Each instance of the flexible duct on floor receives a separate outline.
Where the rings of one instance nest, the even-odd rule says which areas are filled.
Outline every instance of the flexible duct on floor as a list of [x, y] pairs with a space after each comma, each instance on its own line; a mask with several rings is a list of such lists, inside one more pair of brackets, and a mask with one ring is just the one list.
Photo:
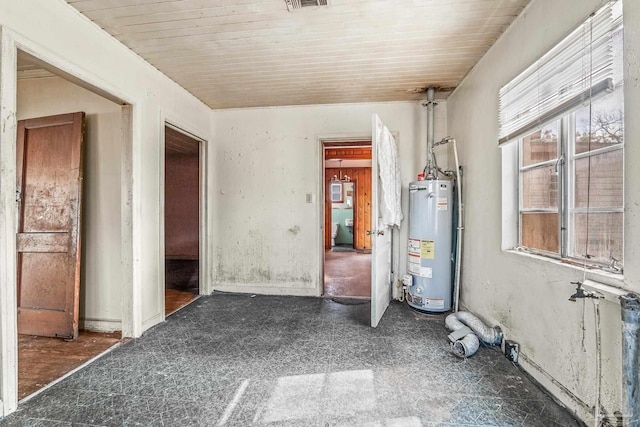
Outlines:
[[476, 316], [469, 312], [461, 311], [454, 313], [458, 320], [473, 330], [480, 340], [486, 344], [491, 345], [499, 345], [502, 341], [503, 335], [499, 327], [492, 328], [487, 326]]
[[640, 299], [639, 295], [630, 294], [619, 297], [621, 301], [622, 323], [623, 377], [623, 388], [625, 403], [626, 421], [625, 426], [640, 426], [640, 352], [639, 348], [640, 344]]
[[[461, 358], [466, 358], [472, 356], [479, 349], [479, 339], [475, 334], [470, 332], [462, 338], [451, 343], [451, 349], [454, 355]], [[446, 317], [445, 324], [448, 329], [452, 331], [456, 331], [466, 327], [465, 325], [457, 319], [456, 315], [461, 312], [453, 313]]]
[[451, 350], [456, 357], [465, 358], [472, 356], [478, 350], [479, 346], [479, 340], [475, 334], [471, 333], [461, 339], [456, 341], [451, 344]]
[[453, 313], [446, 317], [445, 324], [449, 330], [454, 331], [460, 330], [466, 326], [474, 332], [466, 335], [460, 339], [454, 341], [451, 345], [452, 352], [457, 356], [463, 358], [469, 357], [475, 353], [479, 347], [479, 339], [489, 345], [499, 345], [502, 340], [502, 333], [498, 327], [492, 328], [487, 326], [473, 314], [468, 312], [461, 311]]

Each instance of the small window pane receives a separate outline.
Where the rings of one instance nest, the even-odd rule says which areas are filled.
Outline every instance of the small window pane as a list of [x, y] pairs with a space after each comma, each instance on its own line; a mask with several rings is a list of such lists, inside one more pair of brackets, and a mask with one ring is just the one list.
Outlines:
[[558, 127], [557, 123], [553, 123], [538, 130], [528, 135], [522, 139], [522, 166], [528, 166], [558, 158]]
[[526, 247], [554, 253], [559, 253], [558, 226], [558, 213], [522, 213], [520, 217], [521, 219], [521, 245]]
[[589, 120], [589, 106], [584, 107], [576, 112], [575, 154], [577, 154], [598, 149], [616, 144], [622, 144], [624, 141], [624, 132], [623, 121], [624, 123], [623, 105], [624, 101], [622, 88], [618, 88], [612, 93], [593, 103], [591, 107], [591, 120]]
[[343, 199], [342, 194], [342, 183], [331, 183], [330, 187], [330, 191], [331, 201], [334, 202], [342, 202]]
[[[589, 198], [589, 208], [622, 208], [624, 198], [624, 179], [623, 150], [622, 149], [587, 157], [575, 160], [575, 208], [587, 208], [587, 199]], [[588, 188], [589, 180], [590, 175], [590, 188]]]
[[553, 166], [545, 166], [522, 172], [522, 209], [556, 209], [558, 205], [558, 179]]
[[[572, 249], [569, 255], [578, 258], [582, 258], [587, 250], [587, 254], [592, 256], [591, 261], [606, 263], [609, 264], [611, 255], [622, 263], [623, 259], [623, 213], [589, 213], [587, 226], [587, 213], [572, 214], [574, 232]], [[587, 229], [588, 231], [588, 248], [585, 246], [587, 239]]]

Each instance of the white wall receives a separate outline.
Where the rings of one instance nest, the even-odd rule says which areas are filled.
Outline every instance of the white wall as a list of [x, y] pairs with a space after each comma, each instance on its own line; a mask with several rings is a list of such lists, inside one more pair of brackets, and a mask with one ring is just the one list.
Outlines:
[[103, 255], [120, 259], [120, 282], [124, 289], [123, 308], [123, 335], [136, 336], [164, 319], [164, 270], [162, 248], [162, 170], [164, 121], [167, 120], [205, 140], [210, 140], [212, 132], [211, 110], [204, 104], [87, 19], [62, 0], [5, 0], [0, 3], [0, 150], [0, 277], [0, 300], [1, 398], [5, 415], [15, 410], [17, 403], [15, 276], [15, 149], [16, 127], [16, 49], [20, 49], [53, 66], [73, 82], [111, 96], [131, 106], [130, 114], [123, 116], [131, 125], [131, 131], [125, 130], [121, 135], [122, 152], [121, 201], [112, 208], [120, 212], [122, 246], [113, 253]]
[[[604, 2], [597, 0], [576, 2], [569, 0], [534, 0], [495, 44], [448, 100], [448, 129], [461, 145], [461, 161], [465, 166], [465, 209], [466, 215], [462, 285], [462, 304], [493, 324], [499, 324], [504, 330], [506, 337], [521, 343], [521, 364], [584, 420], [589, 420], [588, 409], [576, 402], [581, 401], [592, 407], [595, 401], [595, 356], [593, 307], [590, 301], [573, 303], [567, 300], [576, 287], [569, 282], [582, 279], [582, 270], [535, 257], [501, 250], [502, 222], [508, 219], [502, 215], [502, 195], [501, 151], [498, 147], [498, 89], [522, 71], [584, 20]], [[626, 260], [624, 282], [602, 274], [587, 274], [595, 280], [640, 291], [640, 265], [634, 261], [640, 248], [640, 229], [637, 217], [640, 204], [640, 177], [638, 173], [640, 128], [637, 118], [640, 114], [639, 57], [637, 50], [640, 45], [640, 2], [628, 0], [624, 3], [625, 23], [625, 157], [625, 256]], [[620, 308], [614, 303], [604, 301], [601, 305], [603, 345], [603, 406], [610, 413], [621, 409], [620, 338]]]
[[[4, 29], [3, 46], [13, 43], [18, 47], [88, 84], [125, 101], [133, 106], [132, 189], [130, 219], [123, 224], [124, 228], [130, 227], [130, 236], [122, 236], [131, 241], [132, 253], [128, 261], [133, 265], [131, 275], [122, 279], [132, 287], [125, 309], [132, 317], [132, 328], [125, 334], [140, 335], [142, 331], [164, 319], [163, 302], [161, 243], [161, 142], [165, 118], [206, 140], [211, 138], [211, 113], [209, 108], [83, 16], [62, 0], [7, 0], [0, 2], [0, 24]], [[6, 114], [3, 118], [10, 127], [13, 117]]]
[[82, 265], [80, 308], [80, 326], [92, 330], [121, 330], [122, 308], [122, 284], [120, 278], [120, 258], [106, 254], [118, 254], [121, 243], [121, 231], [120, 210], [113, 207], [120, 205], [120, 146], [121, 106], [58, 77], [18, 81], [17, 111], [19, 120], [82, 111], [86, 113], [85, 155], [83, 184]]
[[[217, 263], [211, 271], [215, 289], [228, 291], [308, 295], [320, 295], [322, 284], [319, 277], [322, 250], [321, 217], [323, 196], [319, 194], [322, 169], [320, 137], [357, 136], [370, 137], [372, 113], [377, 113], [392, 132], [396, 132], [403, 186], [403, 210], [407, 212], [407, 185], [423, 170], [426, 159], [426, 110], [417, 102], [398, 102], [224, 110], [214, 111], [213, 120], [216, 131], [216, 144], [211, 156], [215, 185], [211, 193], [216, 207], [216, 229], [212, 230], [215, 240], [214, 256]], [[406, 220], [396, 244], [401, 274], [406, 270], [405, 246], [407, 229]], [[446, 102], [436, 108], [436, 138], [446, 135]], [[306, 204], [305, 197], [308, 192], [314, 194], [314, 203]]]

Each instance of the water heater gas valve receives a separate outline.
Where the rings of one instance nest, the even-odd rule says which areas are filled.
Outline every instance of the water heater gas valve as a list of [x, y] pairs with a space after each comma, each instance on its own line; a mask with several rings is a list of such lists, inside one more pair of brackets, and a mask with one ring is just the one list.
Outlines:
[[403, 285], [407, 287], [411, 287], [413, 284], [413, 276], [409, 274], [405, 274], [402, 279]]

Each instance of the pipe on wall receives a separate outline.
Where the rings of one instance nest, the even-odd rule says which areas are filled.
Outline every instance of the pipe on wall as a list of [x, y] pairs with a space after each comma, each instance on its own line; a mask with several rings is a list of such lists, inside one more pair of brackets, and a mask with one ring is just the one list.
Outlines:
[[427, 156], [426, 179], [437, 179], [437, 167], [435, 166], [433, 150], [435, 138], [434, 119], [434, 108], [436, 104], [434, 100], [435, 94], [435, 88], [430, 86], [427, 90], [427, 100], [426, 104], [427, 108]]
[[462, 252], [462, 242], [464, 226], [463, 221], [464, 208], [462, 196], [462, 176], [461, 169], [459, 162], [456, 140], [452, 138], [456, 172], [455, 170], [457, 190], [457, 201], [458, 217], [456, 247], [456, 255], [454, 275], [453, 298], [454, 312], [459, 312], [460, 287]]
[[628, 294], [620, 297], [622, 318], [622, 359], [623, 391], [625, 408], [625, 426], [634, 427], [640, 427], [640, 326], [640, 296], [632, 294]]

